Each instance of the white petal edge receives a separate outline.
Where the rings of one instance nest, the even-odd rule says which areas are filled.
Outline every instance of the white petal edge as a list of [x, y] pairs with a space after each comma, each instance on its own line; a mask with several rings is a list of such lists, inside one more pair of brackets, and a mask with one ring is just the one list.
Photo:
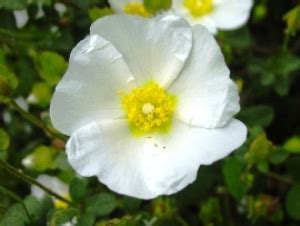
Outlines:
[[93, 121], [118, 118], [123, 117], [124, 112], [121, 108], [119, 91], [127, 91], [134, 87], [134, 79], [131, 74], [128, 67], [121, 54], [115, 48], [112, 44], [101, 37], [96, 35], [92, 35], [83, 40], [72, 50], [70, 58], [69, 67], [62, 79], [57, 86], [52, 99], [50, 107], [50, 116], [54, 127], [63, 133], [69, 135], [77, 129]]
[[193, 126], [208, 128], [222, 127], [240, 110], [238, 90], [233, 82], [229, 79], [229, 70], [225, 63], [224, 58], [218, 45], [213, 36], [203, 27], [198, 25], [193, 27], [193, 47], [190, 55], [179, 77], [172, 85], [168, 91], [176, 96], [178, 100], [177, 108], [175, 114], [176, 118], [184, 122]]
[[222, 30], [228, 30], [237, 29], [241, 27], [246, 24], [249, 19], [251, 11], [251, 9], [253, 5], [253, 0], [222, 0], [216, 7], [216, 8], [212, 14], [211, 17], [215, 22], [218, 28]]
[[145, 138], [137, 138], [132, 135], [128, 127], [127, 121], [123, 120], [117, 120], [113, 121], [99, 122], [101, 123], [94, 122], [79, 129], [74, 132], [67, 144], [67, 149], [68, 161], [78, 174], [85, 176], [97, 176], [100, 181], [112, 190], [118, 193], [142, 199], [149, 199], [154, 198], [159, 195], [149, 190], [144, 180], [143, 161], [144, 156], [143, 149]]
[[[43, 174], [39, 176], [38, 175], [37, 181], [46, 187], [52, 190], [58, 194], [62, 196], [65, 196], [69, 194], [69, 189], [67, 185], [56, 177]], [[31, 188], [31, 194], [35, 197], [40, 200], [44, 198], [46, 195], [46, 194], [43, 190], [38, 187], [34, 185]]]
[[121, 15], [108, 16], [98, 20], [91, 25], [91, 34], [97, 34], [112, 42], [122, 54], [139, 86], [150, 80], [154, 80], [166, 88], [177, 77], [183, 66], [190, 52], [192, 44], [192, 33], [191, 28], [187, 22], [183, 19], [174, 15], [164, 14], [151, 19], [147, 19], [135, 16]]
[[144, 152], [146, 156], [145, 167], [146, 182], [147, 182], [149, 188], [156, 193], [169, 195], [177, 192], [185, 187], [196, 179], [197, 172], [200, 165], [208, 165], [218, 160], [223, 158], [242, 145], [246, 139], [247, 129], [243, 123], [235, 119], [231, 119], [225, 127], [214, 129], [208, 129], [192, 127], [179, 121], [174, 121], [171, 133], [165, 136], [156, 135], [147, 141]]

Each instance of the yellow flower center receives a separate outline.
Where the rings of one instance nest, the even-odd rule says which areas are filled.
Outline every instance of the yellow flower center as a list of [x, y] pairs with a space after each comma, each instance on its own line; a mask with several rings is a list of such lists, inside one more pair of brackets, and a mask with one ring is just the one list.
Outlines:
[[[53, 203], [55, 208], [58, 209], [64, 209], [68, 208], [69, 205], [67, 205], [69, 204], [58, 199], [54, 199]], [[67, 194], [63, 196], [64, 198], [70, 201], [71, 201], [71, 198], [69, 194]]]
[[150, 15], [145, 8], [143, 4], [144, 3], [134, 2], [130, 2], [132, 3], [128, 3], [124, 8], [124, 12], [128, 14], [137, 15], [145, 17], [149, 17]]
[[127, 115], [128, 120], [130, 125], [134, 132], [138, 134], [142, 134], [149, 133], [157, 131], [163, 132], [169, 128], [175, 108], [176, 102], [175, 96], [169, 94], [161, 87], [157, 83], [153, 82], [149, 82], [144, 85], [140, 87], [133, 89], [130, 93], [126, 94], [122, 94], [122, 105]]
[[194, 17], [200, 17], [205, 15], [209, 13], [213, 10], [213, 0], [184, 0], [184, 6], [189, 10], [190, 14]]

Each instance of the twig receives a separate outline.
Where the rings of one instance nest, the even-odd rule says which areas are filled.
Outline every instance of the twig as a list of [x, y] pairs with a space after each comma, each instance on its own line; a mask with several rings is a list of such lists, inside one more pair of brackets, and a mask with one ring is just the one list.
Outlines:
[[22, 109], [15, 101], [16, 100], [11, 99], [10, 103], [12, 107], [16, 110], [26, 119], [34, 125], [40, 128], [53, 137], [56, 137], [64, 141], [66, 141], [67, 140], [65, 136], [61, 134], [52, 128], [48, 127], [43, 121], [31, 114]]
[[287, 184], [293, 184], [294, 182], [294, 181], [288, 178], [282, 176], [276, 173], [272, 172], [268, 172], [266, 175], [277, 180]]
[[72, 206], [77, 207], [75, 204], [68, 200], [58, 194], [54, 192], [37, 181], [33, 178], [21, 172], [17, 169], [12, 166], [8, 163], [1, 159], [0, 160], [0, 167], [2, 167], [8, 171], [8, 172], [17, 177], [30, 184], [34, 185], [38, 187], [47, 193], [55, 198], [60, 200]]

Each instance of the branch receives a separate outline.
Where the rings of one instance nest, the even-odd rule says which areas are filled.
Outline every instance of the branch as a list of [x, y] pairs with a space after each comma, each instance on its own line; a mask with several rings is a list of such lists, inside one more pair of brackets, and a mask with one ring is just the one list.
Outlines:
[[68, 200], [56, 193], [51, 190], [43, 185], [33, 178], [21, 172], [17, 169], [12, 166], [8, 163], [1, 159], [0, 160], [0, 167], [2, 167], [8, 171], [8, 172], [17, 177], [30, 184], [34, 185], [38, 187], [44, 191], [51, 196], [64, 202], [72, 206], [77, 207], [74, 203]]

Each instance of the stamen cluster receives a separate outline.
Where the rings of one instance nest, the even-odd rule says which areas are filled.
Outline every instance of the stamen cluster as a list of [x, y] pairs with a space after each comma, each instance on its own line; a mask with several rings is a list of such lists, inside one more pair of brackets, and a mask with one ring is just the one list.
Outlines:
[[122, 99], [122, 103], [123, 107], [127, 113], [127, 116], [129, 123], [142, 132], [150, 132], [168, 125], [171, 120], [175, 107], [175, 97], [166, 93], [164, 89], [154, 82], [149, 82], [144, 85], [133, 90], [128, 94], [124, 95]]

